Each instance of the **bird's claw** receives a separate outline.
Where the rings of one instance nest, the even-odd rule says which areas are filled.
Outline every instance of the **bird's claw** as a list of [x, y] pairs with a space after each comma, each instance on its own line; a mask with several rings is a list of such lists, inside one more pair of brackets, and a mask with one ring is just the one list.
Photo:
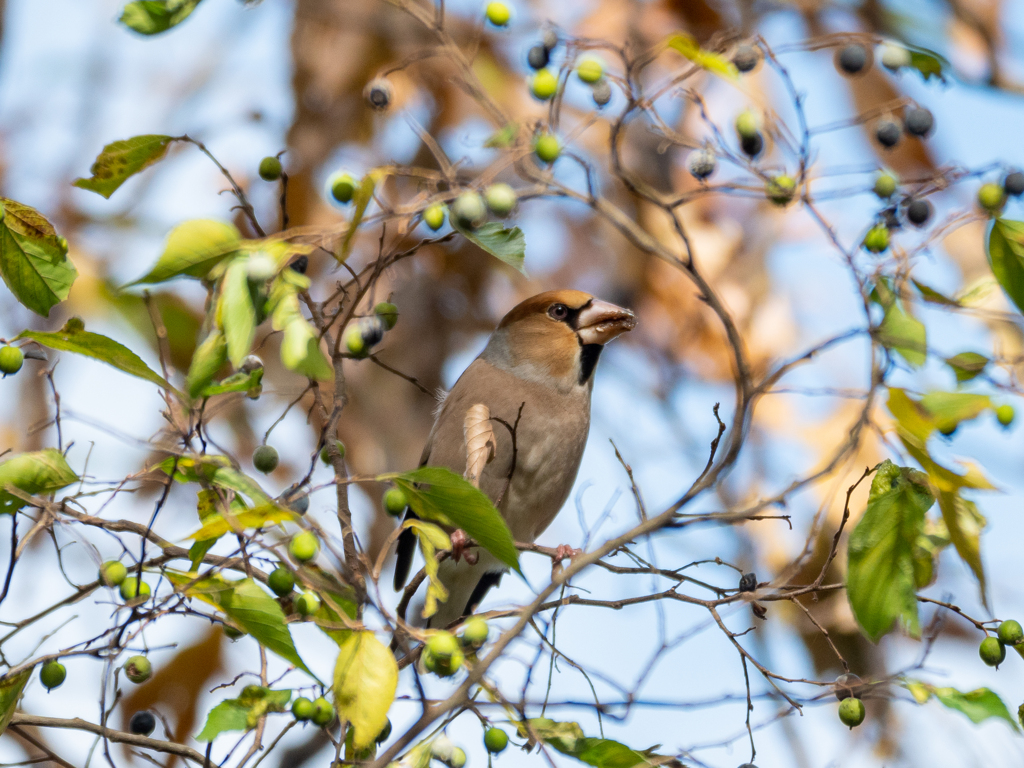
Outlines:
[[470, 543], [470, 539], [462, 529], [456, 529], [450, 536], [452, 547], [452, 559], [458, 563], [463, 557], [469, 565], [475, 565], [478, 560], [478, 553], [465, 551]]
[[560, 562], [567, 559], [571, 560], [576, 556], [582, 553], [582, 549], [575, 549], [566, 544], [561, 544], [556, 548], [555, 555], [555, 561]]

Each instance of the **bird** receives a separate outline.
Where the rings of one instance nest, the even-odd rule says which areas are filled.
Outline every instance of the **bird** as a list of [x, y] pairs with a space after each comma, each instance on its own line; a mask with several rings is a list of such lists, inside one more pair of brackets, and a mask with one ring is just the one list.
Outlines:
[[[565, 502], [576, 479], [590, 427], [591, 396], [597, 363], [605, 344], [636, 327], [635, 313], [581, 291], [564, 289], [538, 293], [515, 306], [501, 320], [482, 353], [469, 365], [441, 402], [421, 456], [420, 466], [446, 467], [460, 476], [467, 472], [467, 413], [489, 416], [492, 457], [472, 479], [502, 514], [515, 541], [531, 543], [549, 526]], [[489, 590], [500, 582], [507, 566], [481, 547], [467, 557], [459, 557], [460, 530], [453, 532], [453, 556], [441, 562], [438, 576], [450, 594], [427, 623], [428, 628], [445, 628], [471, 614]], [[404, 589], [416, 549], [415, 534], [407, 528], [399, 534], [394, 580], [395, 591]], [[416, 516], [410, 509], [406, 518]]]

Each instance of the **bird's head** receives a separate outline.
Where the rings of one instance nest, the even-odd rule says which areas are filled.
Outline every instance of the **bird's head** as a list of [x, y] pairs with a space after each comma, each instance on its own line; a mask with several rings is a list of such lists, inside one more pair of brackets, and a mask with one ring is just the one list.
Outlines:
[[563, 391], [579, 386], [591, 386], [593, 373], [603, 345], [636, 326], [636, 318], [630, 310], [597, 299], [584, 292], [572, 290], [558, 290], [538, 294], [520, 303], [505, 316], [494, 333], [483, 356], [489, 362], [522, 378], [552, 385]]

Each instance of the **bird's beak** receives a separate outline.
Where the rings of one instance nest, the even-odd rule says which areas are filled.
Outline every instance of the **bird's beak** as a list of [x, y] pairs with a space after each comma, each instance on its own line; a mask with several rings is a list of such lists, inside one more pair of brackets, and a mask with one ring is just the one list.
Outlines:
[[584, 345], [596, 344], [603, 345], [625, 332], [632, 330], [636, 324], [635, 315], [631, 311], [607, 302], [594, 299], [579, 313], [577, 333]]

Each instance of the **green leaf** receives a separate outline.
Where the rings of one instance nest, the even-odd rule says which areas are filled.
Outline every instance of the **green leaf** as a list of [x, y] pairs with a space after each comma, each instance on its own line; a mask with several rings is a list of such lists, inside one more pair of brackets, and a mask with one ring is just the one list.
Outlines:
[[990, 361], [989, 358], [974, 352], [964, 352], [945, 359], [946, 364], [952, 369], [956, 377], [958, 383], [962, 383], [972, 380], [981, 374]]
[[906, 680], [902, 683], [912, 694], [919, 704], [925, 703], [932, 695], [947, 707], [963, 713], [975, 724], [994, 717], [1005, 720], [1014, 730], [1019, 732], [1020, 728], [999, 696], [988, 688], [980, 688], [965, 693], [950, 687], [938, 687], [916, 680]]
[[10, 722], [16, 710], [22, 692], [34, 669], [30, 667], [12, 675], [8, 674], [0, 678], [0, 736], [2, 736]]
[[249, 288], [246, 259], [237, 258], [230, 263], [223, 277], [220, 299], [220, 315], [226, 341], [228, 358], [235, 368], [240, 367], [244, 359], [250, 352], [255, 336], [257, 321], [256, 314]]
[[962, 498], [959, 492], [941, 491], [938, 498], [939, 506], [950, 538], [959, 556], [968, 565], [979, 581], [980, 595], [983, 603], [987, 608], [986, 582], [981, 558], [980, 537], [986, 521], [974, 502]]
[[213, 484], [242, 494], [249, 498], [255, 505], [272, 505], [272, 499], [257, 482], [230, 466], [219, 466], [214, 471], [210, 479]]
[[661, 764], [665, 762], [663, 757], [634, 750], [622, 743], [612, 740], [586, 737], [578, 724], [574, 722], [558, 722], [545, 718], [534, 718], [518, 725], [519, 735], [524, 738], [536, 738], [560, 752], [596, 768], [631, 768]]
[[15, 455], [0, 463], [0, 514], [12, 513], [24, 506], [24, 501], [5, 490], [10, 485], [27, 494], [33, 495], [53, 493], [75, 482], [79, 479], [67, 463], [60, 451], [51, 448], [39, 451]]
[[929, 49], [908, 47], [910, 54], [910, 62], [909, 67], [918, 71], [926, 82], [932, 77], [936, 77], [940, 81], [945, 82], [945, 78], [943, 72], [944, 65], [948, 67], [948, 62], [943, 58]]
[[398, 666], [392, 653], [369, 631], [351, 632], [350, 636], [340, 647], [334, 673], [333, 688], [337, 713], [341, 719], [348, 722], [354, 730], [353, 746], [357, 751], [370, 746], [387, 722], [387, 713], [394, 700], [398, 679]]
[[420, 518], [460, 529], [502, 562], [519, 572], [518, 553], [507, 524], [485, 494], [463, 478], [443, 467], [423, 467], [407, 473], [383, 475], [376, 479], [383, 481], [392, 481], [406, 493], [411, 508]]
[[173, 137], [162, 135], [141, 135], [129, 139], [116, 141], [105, 146], [90, 168], [91, 178], [79, 178], [72, 184], [77, 187], [95, 192], [108, 199], [127, 179], [163, 158]]
[[738, 79], [739, 73], [734, 64], [720, 55], [701, 48], [695, 38], [685, 33], [675, 33], [667, 41], [667, 45], [678, 52], [698, 66], [722, 77], [732, 80]]
[[226, 731], [247, 731], [255, 728], [260, 718], [269, 712], [284, 712], [291, 698], [292, 690], [275, 690], [255, 685], [246, 686], [238, 698], [225, 700], [216, 705], [209, 713], [203, 729], [195, 738], [201, 742], [211, 742], [219, 734]]
[[164, 251], [150, 271], [145, 275], [129, 285], [159, 283], [181, 275], [203, 279], [214, 266], [237, 250], [241, 242], [241, 235], [233, 225], [220, 221], [198, 219], [184, 222], [170, 231]]
[[186, 388], [190, 397], [195, 398], [199, 397], [227, 360], [227, 346], [224, 334], [215, 327], [197, 348], [191, 362], [186, 381]]
[[304, 567], [304, 577], [321, 599], [320, 609], [312, 618], [313, 622], [328, 636], [332, 638], [339, 646], [347, 641], [352, 631], [349, 627], [352, 624], [345, 619], [357, 620], [358, 614], [357, 599], [353, 589], [341, 583], [332, 575], [314, 564], [307, 563]]
[[281, 346], [281, 359], [285, 366], [304, 375], [308, 378], [320, 381], [329, 381], [333, 375], [333, 370], [329, 361], [320, 347], [319, 339], [313, 326], [303, 318], [299, 317], [291, 320], [284, 329], [284, 336]]
[[153, 383], [170, 392], [176, 391], [165, 379], [151, 369], [133, 352], [128, 348], [108, 337], [84, 330], [84, 325], [79, 318], [71, 318], [59, 332], [23, 331], [18, 338], [27, 338], [52, 349], [80, 354], [103, 362], [123, 372], [146, 381]]
[[956, 307], [960, 306], [960, 302], [947, 296], [936, 290], [916, 280], [911, 281], [921, 294], [922, 298], [927, 302], [947, 306], [952, 306]]
[[875, 331], [875, 336], [879, 343], [901, 355], [908, 364], [915, 368], [922, 366], [927, 360], [927, 343], [925, 325], [904, 310], [897, 302], [893, 301], [886, 310], [882, 322]]
[[920, 403], [929, 413], [934, 421], [936, 427], [943, 432], [948, 432], [956, 428], [962, 422], [972, 420], [993, 406], [989, 396], [960, 392], [931, 392], [922, 397]]
[[522, 231], [517, 227], [506, 229], [500, 222], [488, 222], [472, 230], [461, 227], [453, 219], [451, 223], [464, 237], [479, 247], [520, 272], [525, 276], [526, 274], [524, 267], [526, 242]]
[[207, 518], [201, 528], [192, 534], [188, 538], [198, 541], [210, 539], [216, 539], [233, 530], [241, 531], [252, 528], [260, 528], [294, 520], [299, 516], [290, 510], [275, 504], [263, 504], [252, 509], [246, 509], [230, 515], [229, 519], [220, 514], [215, 514]]
[[120, 22], [131, 29], [144, 35], [154, 35], [164, 32], [185, 20], [194, 10], [201, 0], [137, 0], [127, 4], [124, 8], [120, 18]]
[[58, 235], [48, 220], [33, 208], [6, 198], [0, 199], [0, 276], [20, 303], [37, 314], [47, 317], [52, 307], [67, 297], [78, 273], [67, 257], [67, 241]]
[[206, 398], [221, 394], [241, 392], [251, 393], [262, 389], [263, 368], [259, 368], [248, 374], [241, 371], [227, 377], [217, 383], [208, 385], [202, 388], [197, 396]]
[[511, 145], [515, 138], [518, 128], [517, 123], [509, 123], [493, 134], [485, 141], [483, 146], [487, 148], [506, 148]]
[[346, 261], [350, 253], [354, 237], [370, 202], [377, 184], [385, 177], [384, 173], [378, 170], [373, 170], [364, 176], [354, 194], [352, 200], [354, 207], [353, 213], [347, 230], [339, 245], [338, 250], [334, 255], [338, 262], [342, 263]]
[[918, 636], [919, 629], [913, 556], [915, 544], [923, 529], [924, 515], [935, 502], [922, 472], [896, 465], [887, 459], [879, 465], [873, 480], [865, 513], [851, 534], [848, 547], [847, 594], [854, 615], [866, 635], [875, 643], [888, 632], [896, 620], [900, 619], [911, 635]]
[[988, 258], [994, 276], [1007, 295], [1020, 311], [1024, 312], [1024, 222], [1013, 221], [997, 218], [992, 225], [988, 241]]

